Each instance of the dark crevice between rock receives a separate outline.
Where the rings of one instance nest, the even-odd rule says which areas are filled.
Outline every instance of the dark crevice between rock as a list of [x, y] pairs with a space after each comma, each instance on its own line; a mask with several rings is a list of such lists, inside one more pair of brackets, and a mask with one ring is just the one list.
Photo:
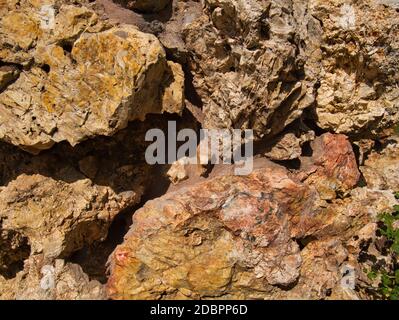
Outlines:
[[302, 146], [302, 152], [301, 156], [304, 157], [312, 157], [313, 153], [313, 150], [311, 146], [311, 141], [306, 141]]
[[272, 161], [290, 170], [299, 170], [301, 166], [301, 162], [300, 159], [293, 159], [291, 160], [276, 160]]
[[63, 42], [61, 42], [60, 45], [63, 49], [65, 54], [71, 54], [73, 47], [73, 43], [65, 41]]
[[10, 230], [1, 230], [1, 222], [0, 220], [0, 246], [2, 249], [0, 253], [0, 276], [2, 276], [6, 279], [11, 279], [15, 277], [17, 273], [23, 270], [24, 266], [24, 261], [30, 256], [31, 252], [31, 248], [28, 239], [17, 232]]
[[306, 237], [294, 239], [298, 245], [301, 252], [310, 242], [317, 240], [317, 237], [313, 236], [304, 236]]
[[[145, 187], [140, 203], [127, 208], [118, 214], [112, 223], [108, 231], [108, 235], [106, 239], [86, 246], [80, 250], [72, 254], [68, 260], [69, 261], [80, 265], [86, 274], [92, 279], [97, 280], [104, 284], [107, 280], [107, 264], [108, 258], [119, 244], [121, 244], [125, 235], [132, 224], [134, 212], [145, 205], [145, 203], [151, 200], [162, 196], [168, 191], [171, 183], [166, 174], [170, 167], [169, 163], [150, 166], [146, 176]], [[193, 117], [186, 110], [181, 117], [173, 115], [152, 116], [148, 116], [147, 120], [151, 128], [156, 127], [161, 128], [167, 136], [166, 128], [168, 120], [173, 120], [177, 122], [177, 129], [185, 127], [198, 128], [198, 125]], [[141, 147], [139, 153], [144, 157], [145, 149]], [[153, 124], [154, 118], [158, 120]], [[106, 139], [112, 140], [112, 137]], [[177, 148], [180, 146], [178, 142]]]
[[0, 80], [0, 93], [1, 93], [7, 89], [11, 84], [18, 80], [19, 76], [23, 69], [23, 66], [15, 63], [6, 63], [0, 60], [0, 72], [4, 74]]
[[319, 136], [323, 134], [328, 132], [328, 130], [325, 130], [321, 128], [317, 125], [317, 121], [318, 117], [316, 113], [316, 105], [312, 106], [312, 107], [305, 109], [302, 118], [303, 123], [308, 127], [315, 132], [316, 136]]
[[[125, 209], [117, 215], [108, 230], [108, 234], [105, 240], [96, 242], [90, 245], [87, 245], [80, 250], [73, 253], [67, 261], [78, 264], [82, 267], [83, 271], [93, 280], [97, 280], [102, 283], [106, 283], [107, 279], [107, 262], [109, 257], [118, 245], [122, 243], [125, 235], [128, 231], [132, 224], [135, 211], [144, 206], [147, 201], [157, 198], [165, 194], [169, 188], [170, 182], [166, 175], [170, 165], [155, 165], [150, 174], [150, 182], [145, 191], [140, 203]], [[156, 179], [151, 179], [151, 177], [156, 177]]]
[[73, 253], [67, 261], [80, 265], [83, 270], [92, 280], [96, 280], [104, 284], [107, 280], [106, 273], [106, 266], [109, 255], [113, 252], [117, 245], [122, 244], [124, 236], [127, 232], [131, 223], [134, 208], [131, 207], [126, 209], [115, 218], [109, 229], [107, 238], [102, 242], [96, 242], [90, 245], [86, 245], [81, 249]]
[[289, 291], [295, 288], [298, 284], [300, 277], [298, 277], [295, 281], [289, 284], [285, 285], [280, 284], [276, 285], [276, 287], [284, 291]]
[[17, 63], [5, 62], [1, 60], [0, 61], [0, 68], [3, 67], [14, 67], [20, 70], [21, 71], [23, 70], [23, 66], [22, 65]]
[[194, 78], [192, 73], [188, 65], [186, 64], [184, 65], [183, 66], [183, 70], [185, 74], [185, 96], [187, 100], [195, 106], [201, 109], [203, 108], [203, 103], [201, 98], [197, 91], [197, 90], [194, 84]]
[[86, 246], [80, 250], [73, 253], [67, 261], [78, 264], [82, 267], [83, 271], [93, 280], [96, 280], [104, 284], [107, 280], [107, 265], [108, 259], [117, 246], [122, 243], [125, 235], [129, 230], [133, 222], [133, 216], [136, 210], [144, 206], [146, 202], [164, 195], [168, 190], [170, 183], [166, 176], [166, 172], [169, 166], [165, 165], [156, 165], [150, 176], [157, 177], [149, 185], [140, 203], [136, 205], [127, 208], [117, 215], [108, 230], [108, 235], [106, 239]]
[[[355, 159], [357, 164], [358, 169], [362, 164], [360, 162], [361, 157], [359, 145], [358, 147], [357, 145], [352, 143], [352, 148], [355, 155]], [[367, 185], [366, 179], [365, 178], [362, 172], [359, 169], [360, 175], [357, 185], [355, 186], [358, 187], [366, 187]]]
[[50, 67], [48, 64], [44, 64], [40, 66], [41, 69], [47, 73], [49, 73], [51, 68]]
[[171, 0], [163, 9], [159, 10], [146, 10], [138, 8], [136, 8], [131, 4], [135, 1], [127, 0], [113, 0], [113, 3], [114, 2], [129, 10], [131, 10], [142, 15], [145, 19], [149, 21], [153, 21], [155, 19], [160, 20], [164, 22], [168, 21], [172, 16], [173, 12], [173, 1]]

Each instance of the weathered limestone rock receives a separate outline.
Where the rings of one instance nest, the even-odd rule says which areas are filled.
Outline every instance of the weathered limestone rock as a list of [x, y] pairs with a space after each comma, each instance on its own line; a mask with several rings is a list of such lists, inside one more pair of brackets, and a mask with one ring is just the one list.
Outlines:
[[278, 161], [289, 160], [297, 159], [301, 157], [302, 153], [302, 147], [304, 143], [312, 141], [315, 137], [315, 133], [312, 131], [307, 132], [299, 135], [299, 137], [294, 133], [289, 132], [276, 139], [275, 143], [269, 148], [268, 148], [264, 154], [269, 159]]
[[[398, 55], [399, 49], [399, 30], [395, 8], [381, 5], [381, 1], [370, 0], [361, 2], [353, 1], [334, 1], [314, 0], [309, 2], [308, 8], [309, 14], [318, 19], [322, 25], [323, 35], [318, 39], [312, 39], [320, 46], [322, 58], [320, 62], [320, 86], [317, 92], [317, 122], [322, 128], [339, 133], [370, 136], [391, 125], [399, 120], [399, 91], [397, 86], [399, 79]], [[318, 70], [313, 63], [312, 68]]]
[[189, 177], [187, 171], [188, 159], [189, 158], [185, 157], [183, 158], [178, 160], [173, 163], [167, 173], [168, 176], [170, 180], [173, 184], [176, 184], [182, 181], [187, 179]]
[[199, 17], [187, 17], [183, 30], [185, 46], [193, 55], [190, 64], [194, 77], [194, 85], [202, 101], [206, 127], [254, 128], [256, 138], [276, 134], [301, 115], [306, 107], [315, 107], [315, 121], [324, 129], [337, 133], [343, 133], [354, 136], [366, 136], [375, 135], [399, 120], [398, 60], [399, 40], [396, 10], [394, 6], [383, 6], [380, 1], [370, 0], [360, 2], [352, 1], [291, 0], [285, 2], [244, 0], [225, 1], [207, 0], [203, 14]]
[[360, 168], [369, 188], [373, 188], [385, 190], [399, 191], [399, 137], [393, 137], [386, 142], [386, 146], [380, 151], [373, 151], [368, 157], [364, 165]]
[[[44, 0], [34, 7], [24, 2], [17, 8], [6, 2], [12, 8], [2, 16], [0, 24], [0, 59], [5, 63], [15, 63], [25, 66], [19, 78], [0, 94], [0, 138], [13, 144], [33, 152], [51, 147], [54, 143], [66, 140], [74, 145], [85, 139], [98, 135], [110, 135], [127, 126], [128, 121], [137, 119], [144, 120], [146, 114], [167, 111], [180, 113], [183, 107], [184, 95], [184, 77], [179, 65], [167, 62], [165, 52], [158, 40], [152, 35], [140, 32], [135, 27], [124, 25], [112, 27], [99, 19], [95, 12], [87, 8], [68, 5], [61, 5], [56, 15], [53, 3]], [[23, 29], [14, 27], [21, 24]]]
[[332, 289], [339, 285], [343, 277], [341, 270], [344, 262], [348, 255], [347, 251], [340, 240], [335, 238], [328, 239], [310, 242], [301, 252], [302, 261], [301, 276], [297, 285], [292, 290], [282, 293], [274, 298], [283, 299], [302, 299], [307, 300], [324, 299], [330, 294]]
[[313, 235], [319, 238], [324, 237], [339, 237], [343, 242], [356, 235], [359, 235], [361, 230], [367, 225], [374, 223], [378, 220], [378, 215], [384, 212], [390, 212], [394, 205], [399, 204], [399, 201], [394, 196], [392, 192], [385, 190], [377, 190], [365, 188], [356, 188], [351, 191], [347, 198], [334, 200], [332, 204], [326, 207], [324, 225], [318, 230]]
[[138, 200], [129, 198], [125, 199], [122, 195], [116, 195], [110, 188], [93, 185], [90, 180], [82, 178], [71, 183], [53, 179], [40, 175], [27, 175], [23, 174], [3, 188], [0, 193], [0, 218], [2, 222], [2, 232], [17, 232], [28, 239], [32, 253], [43, 253], [46, 258], [66, 257], [73, 252], [88, 244], [105, 238], [110, 224], [115, 216], [123, 209]]
[[144, 299], [165, 297], [176, 299], [205, 297], [210, 298], [265, 298], [280, 290], [278, 286], [288, 286], [296, 282], [299, 276], [302, 260], [298, 244], [292, 239], [305, 237], [323, 223], [318, 217], [318, 195], [314, 189], [300, 183], [290, 176], [284, 168], [270, 164], [261, 170], [257, 170], [249, 176], [224, 176], [170, 193], [158, 199], [149, 202], [135, 213], [133, 224], [122, 245], [118, 246], [110, 258], [111, 275], [108, 284], [108, 293], [112, 299]]
[[[335, 192], [348, 193], [356, 185], [359, 175], [353, 150], [346, 137], [342, 135], [324, 134], [311, 143], [313, 155], [306, 159], [302, 158], [302, 171], [291, 174], [281, 167], [269, 163], [260, 167], [255, 163], [255, 172], [247, 177], [236, 177], [228, 176], [214, 177], [200, 184], [190, 184], [190, 179], [182, 183], [181, 189], [149, 202], [135, 214], [132, 228], [123, 244], [116, 249], [110, 260], [111, 272], [108, 288], [110, 296], [117, 299], [131, 299], [167, 297], [173, 299], [180, 299], [204, 297], [241, 298], [285, 298], [302, 297], [308, 299], [328, 298], [331, 292], [344, 298], [357, 297], [356, 293], [340, 286], [343, 275], [341, 267], [348, 254], [344, 243], [365, 225], [375, 220], [378, 214], [392, 207], [397, 201], [391, 192], [357, 188], [343, 200], [335, 200], [330, 206], [319, 198], [335, 199]], [[300, 252], [297, 241], [307, 246]], [[313, 245], [306, 244], [313, 239], [321, 239]], [[315, 269], [311, 262], [315, 259], [319, 261]], [[299, 183], [296, 177], [302, 179], [306, 184]], [[322, 276], [314, 280], [319, 271]], [[291, 290], [280, 290], [291, 286]], [[276, 270], [276, 263], [282, 268]]]
[[315, 139], [311, 144], [313, 152], [312, 157], [303, 157], [301, 160], [301, 171], [298, 176], [304, 181], [309, 184], [315, 185], [322, 198], [326, 200], [335, 198], [337, 193], [345, 194], [355, 187], [360, 177], [360, 173], [358, 169], [356, 159], [351, 145], [346, 136], [327, 133]]
[[102, 300], [106, 299], [106, 294], [103, 285], [96, 281], [90, 281], [88, 276], [82, 271], [81, 267], [75, 264], [65, 262], [64, 260], [58, 259], [51, 263], [46, 262], [41, 255], [32, 256], [25, 262], [25, 268], [13, 279], [7, 281], [0, 278], [0, 283], [1, 287], [8, 288], [8, 290], [0, 290], [0, 299], [35, 300]]
[[[351, 1], [288, 0], [283, 2], [246, 0], [222, 1], [208, 0], [203, 2], [204, 8], [197, 1], [173, 1], [172, 16], [156, 33], [170, 54], [178, 61], [188, 61], [193, 76], [195, 93], [193, 97], [198, 107], [202, 107], [205, 117], [204, 126], [211, 128], [254, 128], [256, 138], [274, 135], [300, 116], [306, 107], [315, 108], [315, 119], [319, 126], [329, 131], [359, 137], [377, 136], [380, 131], [398, 121], [398, 68], [397, 58], [399, 49], [396, 5], [389, 1], [366, 0], [361, 2]], [[133, 20], [144, 30], [151, 30], [151, 26], [139, 14], [126, 17], [125, 21]], [[122, 13], [114, 14], [109, 9], [107, 15], [117, 17]], [[166, 21], [161, 14], [157, 19]]]
[[222, 1], [210, 0], [205, 2], [206, 8], [201, 16], [187, 17], [183, 30], [185, 44], [192, 56], [190, 64], [194, 78], [194, 85], [202, 101], [205, 116], [204, 127], [209, 128], [232, 128], [253, 129], [257, 139], [280, 132], [290, 123], [301, 116], [303, 110], [314, 102], [313, 89], [313, 81], [303, 78], [304, 57], [294, 43], [296, 22], [293, 16], [292, 1], [285, 1], [284, 4], [276, 1], [234, 0]]

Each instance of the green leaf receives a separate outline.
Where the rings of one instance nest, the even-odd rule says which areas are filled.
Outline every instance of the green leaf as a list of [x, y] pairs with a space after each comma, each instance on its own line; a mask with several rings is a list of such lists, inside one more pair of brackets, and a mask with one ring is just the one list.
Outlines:
[[391, 246], [391, 250], [395, 252], [397, 254], [399, 254], [399, 242], [396, 242]]
[[387, 274], [383, 274], [381, 280], [382, 278], [382, 283], [384, 287], [390, 287], [392, 285], [392, 281]]
[[396, 294], [391, 294], [389, 298], [391, 299], [389, 300], [399, 300], [399, 296]]
[[383, 287], [382, 290], [381, 290], [384, 296], [389, 297], [390, 295], [390, 289], [386, 287]]
[[370, 271], [367, 275], [370, 280], [374, 280], [378, 277], [377, 276], [376, 272], [372, 271]]

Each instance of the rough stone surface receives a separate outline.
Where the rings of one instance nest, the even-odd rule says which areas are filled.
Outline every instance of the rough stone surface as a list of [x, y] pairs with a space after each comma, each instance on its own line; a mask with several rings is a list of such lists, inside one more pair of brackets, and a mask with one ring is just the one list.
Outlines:
[[18, 7], [11, 1], [7, 1], [8, 11], [3, 14], [0, 23], [0, 58], [4, 63], [18, 64], [24, 67], [19, 77], [0, 94], [0, 138], [13, 144], [34, 152], [51, 147], [56, 142], [66, 140], [74, 145], [87, 138], [99, 135], [110, 135], [127, 126], [128, 121], [137, 119], [144, 120], [147, 113], [160, 113], [164, 111], [181, 112], [183, 105], [183, 76], [180, 66], [167, 62], [164, 50], [155, 36], [138, 31], [135, 27], [126, 25], [112, 26], [100, 19], [94, 11], [83, 6], [61, 5], [55, 14], [55, 3], [43, 0], [32, 5], [24, 1]]
[[82, 179], [72, 183], [68, 183], [39, 175], [21, 175], [0, 191], [0, 218], [2, 222], [2, 230], [10, 230], [18, 232], [27, 237], [31, 246], [32, 253], [42, 253], [47, 257], [64, 257], [88, 244], [105, 238], [109, 226], [115, 215], [137, 199], [125, 199], [116, 195], [111, 188], [95, 186], [89, 179]]
[[123, 244], [117, 247], [110, 260], [111, 274], [108, 284], [108, 291], [111, 298], [119, 299], [168, 298], [265, 298], [280, 290], [278, 286], [288, 286], [296, 282], [300, 274], [302, 260], [298, 244], [292, 239], [303, 237], [310, 233], [322, 222], [318, 219], [317, 192], [293, 179], [284, 168], [273, 165], [257, 171], [246, 177], [225, 176], [168, 194], [161, 198], [149, 202], [135, 213], [132, 227], [127, 235]]
[[380, 5], [379, 1], [322, 1], [317, 0], [309, 2], [309, 13], [322, 23], [323, 34], [317, 41], [320, 45], [322, 59], [320, 63], [320, 86], [317, 92], [317, 122], [322, 128], [336, 132], [354, 135], [369, 135], [398, 121], [399, 113], [398, 71], [399, 29], [397, 14], [394, 8]]
[[399, 191], [399, 137], [393, 137], [386, 142], [386, 146], [380, 151], [374, 151], [370, 154], [361, 170], [368, 186], [372, 188], [387, 190]]
[[280, 137], [268, 148], [264, 154], [268, 159], [279, 161], [299, 159], [303, 153], [302, 146], [306, 143], [311, 141], [315, 139], [315, 134], [312, 130], [308, 132], [299, 135], [299, 137], [294, 133], [289, 133], [285, 134]]
[[187, 179], [189, 177], [187, 171], [188, 158], [184, 157], [173, 163], [167, 173], [168, 176], [170, 180], [173, 184], [176, 184], [182, 181]]
[[330, 291], [338, 285], [339, 287], [342, 276], [341, 270], [344, 262], [348, 258], [348, 253], [340, 240], [336, 238], [325, 239], [327, 240], [312, 241], [300, 252], [303, 260], [300, 279], [295, 287], [291, 290], [280, 294], [275, 298], [284, 299], [301, 299], [305, 300], [316, 299], [325, 299], [328, 295]]
[[317, 237], [326, 236], [339, 237], [342, 241], [346, 241], [352, 237], [358, 235], [361, 229], [371, 223], [375, 223], [378, 219], [378, 215], [384, 212], [390, 212], [394, 206], [399, 203], [392, 192], [385, 190], [377, 190], [364, 188], [356, 188], [351, 191], [347, 198], [334, 200], [332, 204], [326, 207], [326, 215], [323, 227], [314, 233]]
[[[392, 273], [399, 263], [397, 255], [388, 254], [390, 243], [380, 231], [379, 215], [399, 204], [394, 193], [399, 191], [399, 68], [398, 1], [384, 0], [166, 0], [162, 1], [144, 0], [0, 0], [0, 183], [0, 299], [383, 299], [377, 290], [379, 279], [369, 279], [368, 270], [384, 266]], [[254, 129], [254, 171], [246, 176], [234, 176], [235, 165], [187, 165], [183, 159], [172, 164], [150, 166], [145, 159], [147, 130], [157, 128], [167, 132], [169, 120], [177, 121], [177, 129], [232, 128]]]
[[352, 147], [346, 136], [327, 133], [316, 138], [311, 144], [313, 152], [312, 156], [302, 158], [300, 176], [302, 180], [306, 180], [306, 183], [315, 185], [323, 199], [334, 199], [337, 193], [345, 194], [350, 190], [355, 187], [360, 177], [360, 174]]
[[194, 78], [194, 85], [201, 99], [205, 117], [204, 126], [208, 128], [253, 128], [257, 138], [278, 133], [293, 121], [301, 116], [303, 110], [314, 102], [313, 89], [313, 82], [303, 78], [304, 57], [295, 45], [294, 40], [296, 22], [292, 12], [292, 0], [286, 3], [250, 0], [218, 1], [205, 1], [206, 7], [202, 15], [197, 18], [194, 16], [189, 19], [183, 29], [184, 40], [192, 58], [190, 64]]
[[51, 263], [47, 263], [45, 259], [40, 254], [32, 257], [25, 261], [25, 267], [23, 271], [19, 272], [15, 278], [11, 280], [0, 279], [0, 285], [8, 290], [0, 290], [0, 299], [35, 300], [106, 300], [105, 288], [98, 281], [91, 281], [78, 265], [65, 262], [64, 260], [58, 259]]

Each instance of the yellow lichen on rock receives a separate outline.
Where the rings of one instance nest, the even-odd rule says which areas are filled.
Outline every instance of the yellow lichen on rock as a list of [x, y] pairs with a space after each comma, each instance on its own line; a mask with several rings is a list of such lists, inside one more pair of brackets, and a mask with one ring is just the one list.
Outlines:
[[[24, 67], [20, 77], [0, 94], [0, 138], [32, 152], [48, 148], [55, 143], [65, 140], [74, 145], [88, 138], [99, 135], [110, 135], [127, 126], [128, 121], [139, 119], [143, 121], [148, 113], [161, 113], [165, 111], [180, 113], [184, 102], [184, 75], [179, 65], [167, 61], [165, 51], [156, 37], [139, 31], [136, 27], [129, 25], [121, 25], [113, 27], [106, 22], [100, 20], [95, 12], [88, 8], [62, 4], [57, 15], [49, 4], [33, 8], [27, 5], [8, 13], [1, 19], [0, 40], [0, 59], [7, 63], [17, 63]], [[22, 29], [14, 26], [23, 25]]]

